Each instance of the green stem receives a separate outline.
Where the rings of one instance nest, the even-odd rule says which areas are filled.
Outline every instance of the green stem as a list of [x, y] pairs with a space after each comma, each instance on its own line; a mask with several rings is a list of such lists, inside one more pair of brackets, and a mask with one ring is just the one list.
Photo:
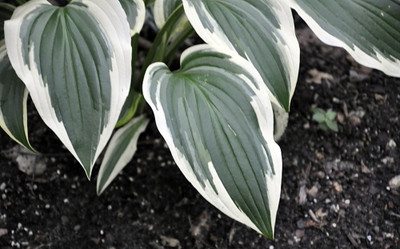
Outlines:
[[142, 83], [144, 76], [145, 72], [150, 64], [156, 61], [162, 61], [164, 57], [164, 53], [158, 54], [161, 46], [162, 51], [164, 47], [165, 49], [166, 44], [169, 40], [167, 35], [170, 30], [170, 28], [174, 26], [174, 23], [178, 20], [179, 20], [180, 15], [182, 15], [183, 11], [183, 7], [181, 4], [172, 14], [169, 18], [165, 24], [157, 35], [147, 55], [144, 63], [141, 70], [141, 73], [138, 79], [138, 82]]
[[146, 6], [147, 7], [148, 7], [152, 5], [154, 5], [155, 0], [146, 0], [144, 1]]
[[20, 5], [22, 5], [27, 2], [24, 0], [16, 0], [16, 2]]
[[184, 41], [186, 39], [195, 33], [194, 29], [193, 28], [190, 24], [191, 23], [187, 23], [185, 26], [184, 30], [180, 33], [168, 47], [166, 54], [163, 61], [164, 61], [169, 67], [175, 58], [175, 55], [177, 51]]
[[138, 50], [138, 48], [139, 34], [135, 34], [131, 39], [132, 53], [131, 70], [132, 68], [131, 83], [131, 89], [135, 90], [135, 91], [139, 92], [140, 88], [140, 81], [139, 83], [136, 79], [135, 81], [135, 73]]

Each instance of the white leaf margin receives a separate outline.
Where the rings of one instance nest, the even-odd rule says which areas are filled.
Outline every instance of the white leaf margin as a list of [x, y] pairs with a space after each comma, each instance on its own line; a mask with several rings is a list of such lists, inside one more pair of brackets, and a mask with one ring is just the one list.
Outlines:
[[[126, 14], [118, 0], [74, 0], [71, 2], [79, 2], [85, 4], [88, 10], [99, 23], [111, 44], [112, 45], [114, 57], [111, 58], [112, 66], [112, 71], [110, 68], [110, 78], [112, 83], [111, 94], [111, 101], [110, 114], [108, 122], [100, 136], [99, 143], [87, 178], [90, 178], [94, 163], [104, 148], [112, 134], [114, 128], [118, 120], [119, 115], [125, 100], [129, 92], [131, 76], [131, 57], [132, 51], [131, 44], [130, 29]], [[41, 5], [52, 5], [46, 0], [32, 0], [15, 9], [11, 19], [4, 23], [6, 47], [11, 63], [17, 74], [26, 86], [38, 112], [47, 126], [54, 131], [66, 147], [71, 153], [80, 163], [84, 169], [84, 167], [73, 147], [63, 123], [59, 122], [54, 111], [51, 107], [50, 94], [44, 95], [40, 92], [48, 92], [48, 88], [45, 84], [37, 68], [30, 68], [24, 63], [22, 53], [22, 44], [19, 32], [16, 32], [22, 25], [26, 17]], [[31, 65], [35, 65], [33, 53], [34, 49], [30, 48], [29, 60]]]
[[[28, 135], [27, 114], [27, 101], [29, 93], [27, 89], [25, 87], [25, 90], [23, 100], [23, 123], [25, 135], [26, 139], [27, 137], [27, 141], [29, 144]], [[0, 127], [15, 141], [21, 145], [21, 146], [26, 147], [27, 145], [22, 144], [12, 133], [8, 128], [4, 119], [4, 115], [2, 111], [2, 108], [0, 108]], [[0, 61], [2, 61], [7, 55], [8, 57], [6, 49], [5, 42], [4, 40], [0, 40]], [[34, 149], [30, 146], [31, 147], [27, 149], [33, 150]]]
[[[144, 132], [150, 120], [143, 115], [142, 115], [133, 119], [128, 123], [121, 128], [117, 130], [111, 139], [108, 146], [106, 151], [101, 165], [99, 170], [97, 182], [97, 194], [100, 195], [109, 185], [122, 169], [130, 162], [134, 155], [137, 149], [137, 144], [139, 136]], [[118, 147], [119, 141], [125, 133], [139, 122], [143, 122], [137, 130], [128, 145], [120, 156], [117, 162], [107, 180], [101, 188], [100, 183], [102, 182], [98, 179], [102, 178], [105, 172], [107, 164], [112, 157], [115, 156], [114, 149]]]
[[301, 17], [321, 41], [329, 45], [343, 48], [359, 63], [365, 66], [373, 68], [380, 70], [386, 74], [390, 76], [396, 77], [400, 77], [400, 60], [392, 57], [390, 61], [384, 54], [383, 54], [376, 50], [375, 51], [377, 59], [375, 59], [357, 47], [352, 48], [344, 42], [338, 38], [332, 35], [326, 31], [309, 15], [301, 7], [295, 0], [288, 0], [290, 7], [294, 9]]
[[181, 0], [155, 0], [154, 7], [154, 20], [156, 24], [156, 26], [160, 29], [163, 27], [167, 20], [168, 16], [165, 16], [165, 9], [166, 5], [171, 4], [171, 2], [174, 2], [174, 4], [177, 2], [181, 3]]
[[[145, 0], [119, 0], [122, 1], [127, 1], [134, 5], [137, 9], [137, 14], [134, 18], [134, 25], [130, 27], [131, 32], [130, 33], [131, 36], [135, 36], [133, 35], [140, 33], [141, 30], [144, 24], [146, 17], [146, 7], [144, 1]], [[129, 23], [129, 20], [130, 16], [128, 15], [127, 14], [127, 19]]]
[[[289, 95], [291, 100], [294, 93], [298, 78], [300, 59], [300, 49], [298, 41], [295, 34], [295, 29], [293, 17], [289, 7], [285, 1], [273, 0], [261, 0], [266, 1], [273, 5], [272, 8], [276, 14], [276, 18], [280, 21], [281, 29], [277, 30], [276, 29], [277, 35], [286, 39], [286, 45], [281, 43], [278, 44], [281, 49], [287, 57], [281, 57], [285, 64], [290, 65], [289, 75], [290, 81], [290, 91]], [[230, 55], [235, 54], [239, 55], [234, 47], [222, 30], [218, 29], [219, 25], [205, 10], [202, 14], [206, 15], [211, 22], [211, 26], [215, 28], [216, 32], [211, 32], [210, 30], [202, 28], [202, 22], [194, 7], [191, 6], [190, 1], [200, 1], [198, 0], [182, 0], [185, 12], [190, 22], [195, 29], [197, 34], [208, 44], [217, 49], [217, 50]], [[270, 100], [280, 107], [279, 102], [273, 94], [268, 90]], [[248, 57], [244, 58], [249, 61]]]
[[140, 32], [145, 22], [146, 16], [146, 8], [145, 4], [143, 0], [135, 0], [138, 10], [137, 8], [138, 14], [135, 20], [135, 25], [132, 29], [131, 27], [131, 36], [133, 36], [135, 34], [141, 33]]
[[[160, 94], [160, 87], [157, 88], [156, 97], [157, 102], [153, 103], [150, 91], [152, 78], [152, 74], [160, 67], [167, 67], [164, 63], [157, 62], [150, 65], [146, 72], [143, 83], [143, 95], [147, 102], [151, 107], [154, 113], [158, 130], [162, 135], [166, 142], [177, 165], [184, 175], [200, 194], [208, 201], [228, 216], [250, 227], [260, 233], [262, 233], [243, 211], [239, 209], [230, 196], [219, 177], [211, 161], [208, 163], [209, 171], [211, 172], [217, 192], [215, 192], [210, 182], [205, 182], [205, 188], [199, 183], [193, 170], [185, 156], [174, 146], [173, 137], [167, 125], [166, 116], [159, 98]], [[273, 136], [273, 112], [269, 96], [269, 92], [257, 70], [246, 60], [238, 55], [231, 55], [230, 62], [240, 66], [254, 77], [255, 82], [251, 82], [247, 77], [241, 75], [242, 79], [247, 82], [256, 95], [252, 99], [251, 103], [256, 113], [262, 135], [268, 143], [272, 158], [275, 172], [274, 176], [266, 174], [265, 178], [267, 186], [272, 229], [274, 229], [280, 198], [282, 175], [282, 160], [281, 151]], [[181, 57], [181, 63], [189, 54], [204, 50], [222, 52], [206, 44], [191, 47], [184, 51]], [[156, 84], [162, 84], [161, 81]]]

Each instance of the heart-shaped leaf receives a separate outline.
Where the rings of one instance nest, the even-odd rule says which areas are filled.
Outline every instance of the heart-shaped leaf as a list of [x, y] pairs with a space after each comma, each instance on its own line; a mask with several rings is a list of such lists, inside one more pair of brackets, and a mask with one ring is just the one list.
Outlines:
[[185, 176], [192, 184], [207, 200], [229, 216], [272, 238], [276, 213], [280, 197], [281, 176], [282, 166], [280, 149], [273, 139], [273, 115], [268, 90], [264, 84], [261, 77], [249, 62], [237, 55], [231, 56], [218, 52], [206, 45], [199, 45], [186, 50], [182, 56], [180, 71], [173, 73], [162, 63], [152, 64], [147, 70], [143, 88], [144, 97], [151, 107], [155, 115], [157, 126], [169, 147], [178, 166]]
[[30, 1], [16, 9], [11, 19], [5, 23], [5, 37], [7, 50], [13, 67], [26, 86], [37, 109], [44, 122], [51, 128], [69, 150], [83, 166], [88, 177], [90, 177], [94, 163], [109, 139], [116, 124], [122, 107], [129, 91], [131, 75], [131, 61], [130, 30], [125, 13], [118, 0], [74, 0], [64, 7], [53, 6], [45, 0]]
[[290, 9], [283, 1], [277, 0], [231, 0], [227, 1], [207, 0], [183, 0], [183, 4], [188, 18], [195, 30], [204, 41], [221, 51], [228, 53], [236, 53], [251, 62], [261, 75], [265, 83], [272, 94], [272, 100], [276, 100], [285, 110], [289, 111], [290, 100], [294, 92], [298, 74], [300, 53], [298, 43], [295, 34], [292, 14]]

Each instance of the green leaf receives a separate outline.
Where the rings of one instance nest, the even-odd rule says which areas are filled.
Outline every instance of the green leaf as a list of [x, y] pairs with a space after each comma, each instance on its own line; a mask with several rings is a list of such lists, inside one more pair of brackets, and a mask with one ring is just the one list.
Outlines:
[[148, 7], [154, 5], [155, 0], [144, 0], [146, 7]]
[[131, 120], [128, 124], [118, 130], [113, 136], [109, 144], [105, 153], [104, 158], [100, 167], [97, 182], [97, 192], [99, 196], [102, 193], [118, 174], [129, 162], [133, 157], [136, 151], [137, 147], [137, 142], [140, 135], [145, 129], [149, 121], [149, 119], [144, 116], [140, 116]]
[[336, 117], [337, 113], [332, 111], [328, 111], [325, 116], [327, 116], [325, 117], [329, 120], [334, 120]]
[[15, 8], [14, 6], [6, 3], [0, 3], [0, 40], [3, 40], [4, 38], [4, 22], [9, 19], [10, 19]]
[[161, 29], [164, 25], [168, 19], [177, 7], [182, 4], [182, 0], [157, 0], [155, 1], [154, 10], [154, 20], [158, 28]]
[[90, 177], [94, 163], [108, 141], [117, 122], [121, 110], [129, 91], [131, 75], [131, 60], [130, 31], [126, 16], [118, 0], [74, 0], [64, 7], [53, 6], [45, 0], [37, 0], [28, 2], [15, 10], [11, 20], [5, 22], [5, 34], [7, 50], [13, 67], [26, 86], [41, 117], [60, 139], [66, 147], [82, 165], [88, 177]]
[[206, 45], [198, 45], [185, 51], [181, 60], [181, 69], [173, 74], [163, 63], [152, 64], [148, 69], [144, 80], [143, 91], [144, 96], [154, 112], [158, 129], [165, 139], [178, 166], [185, 176], [204, 198], [229, 216], [247, 225], [269, 237], [273, 237], [275, 218], [280, 196], [282, 165], [280, 148], [273, 139], [273, 113], [269, 98], [269, 93], [260, 76], [250, 63], [237, 55], [231, 56], [218, 52]]
[[338, 132], [338, 126], [336, 121], [328, 120], [326, 122], [326, 126], [331, 130], [335, 132]]
[[326, 123], [324, 122], [320, 123], [319, 124], [319, 128], [323, 130], [323, 131], [327, 131], [328, 129], [328, 127]]
[[360, 63], [366, 66], [378, 69], [391, 76], [400, 77], [400, 2], [397, 0], [362, 0], [340, 1], [314, 0], [289, 0], [290, 5], [295, 9], [322, 41], [330, 45], [343, 47]]
[[[147, 68], [151, 63], [159, 61], [169, 62], [176, 56], [176, 52], [179, 47], [183, 42], [193, 31], [193, 29], [187, 19], [184, 12], [182, 4], [176, 9], [175, 9], [161, 29], [154, 40], [152, 46], [147, 55], [145, 61], [142, 66], [143, 69], [147, 69]], [[138, 82], [142, 82], [146, 71], [142, 70]]]
[[319, 108], [313, 108], [312, 111], [314, 113], [319, 113], [325, 115], [325, 111], [323, 109]]
[[0, 40], [0, 45], [0, 120], [0, 126], [10, 137], [23, 146], [32, 151], [35, 151], [30, 144], [28, 139], [27, 116], [27, 104], [28, 92], [21, 80], [19, 79], [11, 65], [6, 50], [4, 40]]
[[131, 31], [131, 36], [138, 34], [141, 30], [144, 24], [146, 12], [146, 9], [145, 4], [143, 0], [119, 0], [119, 1], [123, 8], [127, 16], [127, 19], [129, 23]]
[[318, 122], [319, 123], [321, 123], [325, 121], [325, 115], [322, 113], [317, 112], [319, 113], [314, 113], [312, 117], [312, 119]]
[[129, 94], [128, 97], [125, 102], [123, 107], [117, 124], [116, 127], [119, 127], [124, 125], [130, 121], [134, 116], [141, 101], [143, 97], [140, 93], [138, 93], [133, 90], [132, 89], [132, 94]]
[[299, 59], [300, 55], [298, 42], [295, 35], [293, 19], [290, 8], [282, 1], [276, 0], [232, 0], [228, 1], [206, 0], [182, 0], [187, 17], [200, 37], [207, 43], [216, 48], [229, 54], [236, 53], [251, 62], [261, 75], [265, 83], [272, 94], [272, 101], [279, 103], [287, 112], [289, 109], [290, 101], [296, 85], [299, 67]]

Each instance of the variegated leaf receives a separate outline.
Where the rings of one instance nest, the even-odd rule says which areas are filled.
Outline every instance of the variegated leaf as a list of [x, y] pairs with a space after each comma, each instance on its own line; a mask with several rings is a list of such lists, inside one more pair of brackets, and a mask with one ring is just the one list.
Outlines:
[[345, 48], [358, 62], [366, 66], [378, 69], [391, 76], [400, 77], [400, 2], [397, 0], [362, 0], [340, 1], [312, 0], [289, 0], [291, 5], [307, 23], [310, 27], [322, 41], [328, 44]]
[[143, 99], [143, 96], [132, 89], [131, 88], [131, 92], [128, 96], [121, 111], [118, 122], [117, 121], [116, 127], [120, 127], [126, 124], [134, 117], [139, 106], [139, 105]]
[[4, 40], [0, 40], [0, 45], [0, 116], [0, 126], [10, 137], [23, 146], [30, 150], [34, 151], [28, 140], [27, 115], [27, 104], [28, 92], [25, 86], [16, 74], [12, 67], [7, 54]]
[[146, 9], [145, 4], [143, 0], [119, 0], [119, 1], [123, 8], [127, 16], [131, 31], [131, 36], [140, 32], [144, 24], [145, 19]]
[[11, 20], [5, 22], [5, 37], [7, 49], [11, 63], [17, 74], [25, 84], [40, 115], [44, 121], [55, 133], [69, 150], [83, 166], [88, 177], [90, 177], [94, 163], [108, 141], [117, 122], [122, 107], [129, 90], [131, 74], [131, 62], [130, 29], [123, 9], [117, 0], [74, 0], [64, 7], [51, 6], [46, 0], [32, 0], [16, 9]]
[[177, 7], [181, 4], [182, 4], [182, 0], [156, 0], [154, 6], [154, 19], [157, 26], [160, 30], [163, 27], [169, 17]]
[[127, 124], [118, 130], [113, 136], [108, 146], [103, 159], [99, 172], [97, 182], [97, 192], [99, 196], [102, 193], [118, 174], [131, 160], [136, 152], [138, 139], [141, 133], [146, 129], [149, 119], [144, 116], [140, 116], [133, 119]]
[[273, 115], [267, 89], [261, 77], [249, 62], [237, 55], [231, 56], [218, 52], [207, 45], [199, 45], [186, 50], [182, 56], [180, 71], [173, 73], [162, 63], [152, 64], [148, 69], [144, 80], [143, 93], [146, 100], [150, 105], [155, 115], [157, 126], [169, 147], [178, 166], [185, 176], [202, 195], [207, 200], [229, 216], [247, 225], [269, 237], [273, 237], [274, 223], [280, 197], [281, 174], [282, 166], [280, 149], [273, 139]]
[[278, 102], [285, 110], [289, 110], [290, 100], [293, 94], [297, 80], [299, 65], [299, 46], [295, 34], [292, 14], [290, 9], [283, 1], [277, 0], [183, 0], [185, 11], [189, 20], [200, 37], [206, 42], [219, 50], [229, 53], [236, 53], [250, 61], [260, 73], [265, 83], [268, 87], [272, 95], [272, 100]]

